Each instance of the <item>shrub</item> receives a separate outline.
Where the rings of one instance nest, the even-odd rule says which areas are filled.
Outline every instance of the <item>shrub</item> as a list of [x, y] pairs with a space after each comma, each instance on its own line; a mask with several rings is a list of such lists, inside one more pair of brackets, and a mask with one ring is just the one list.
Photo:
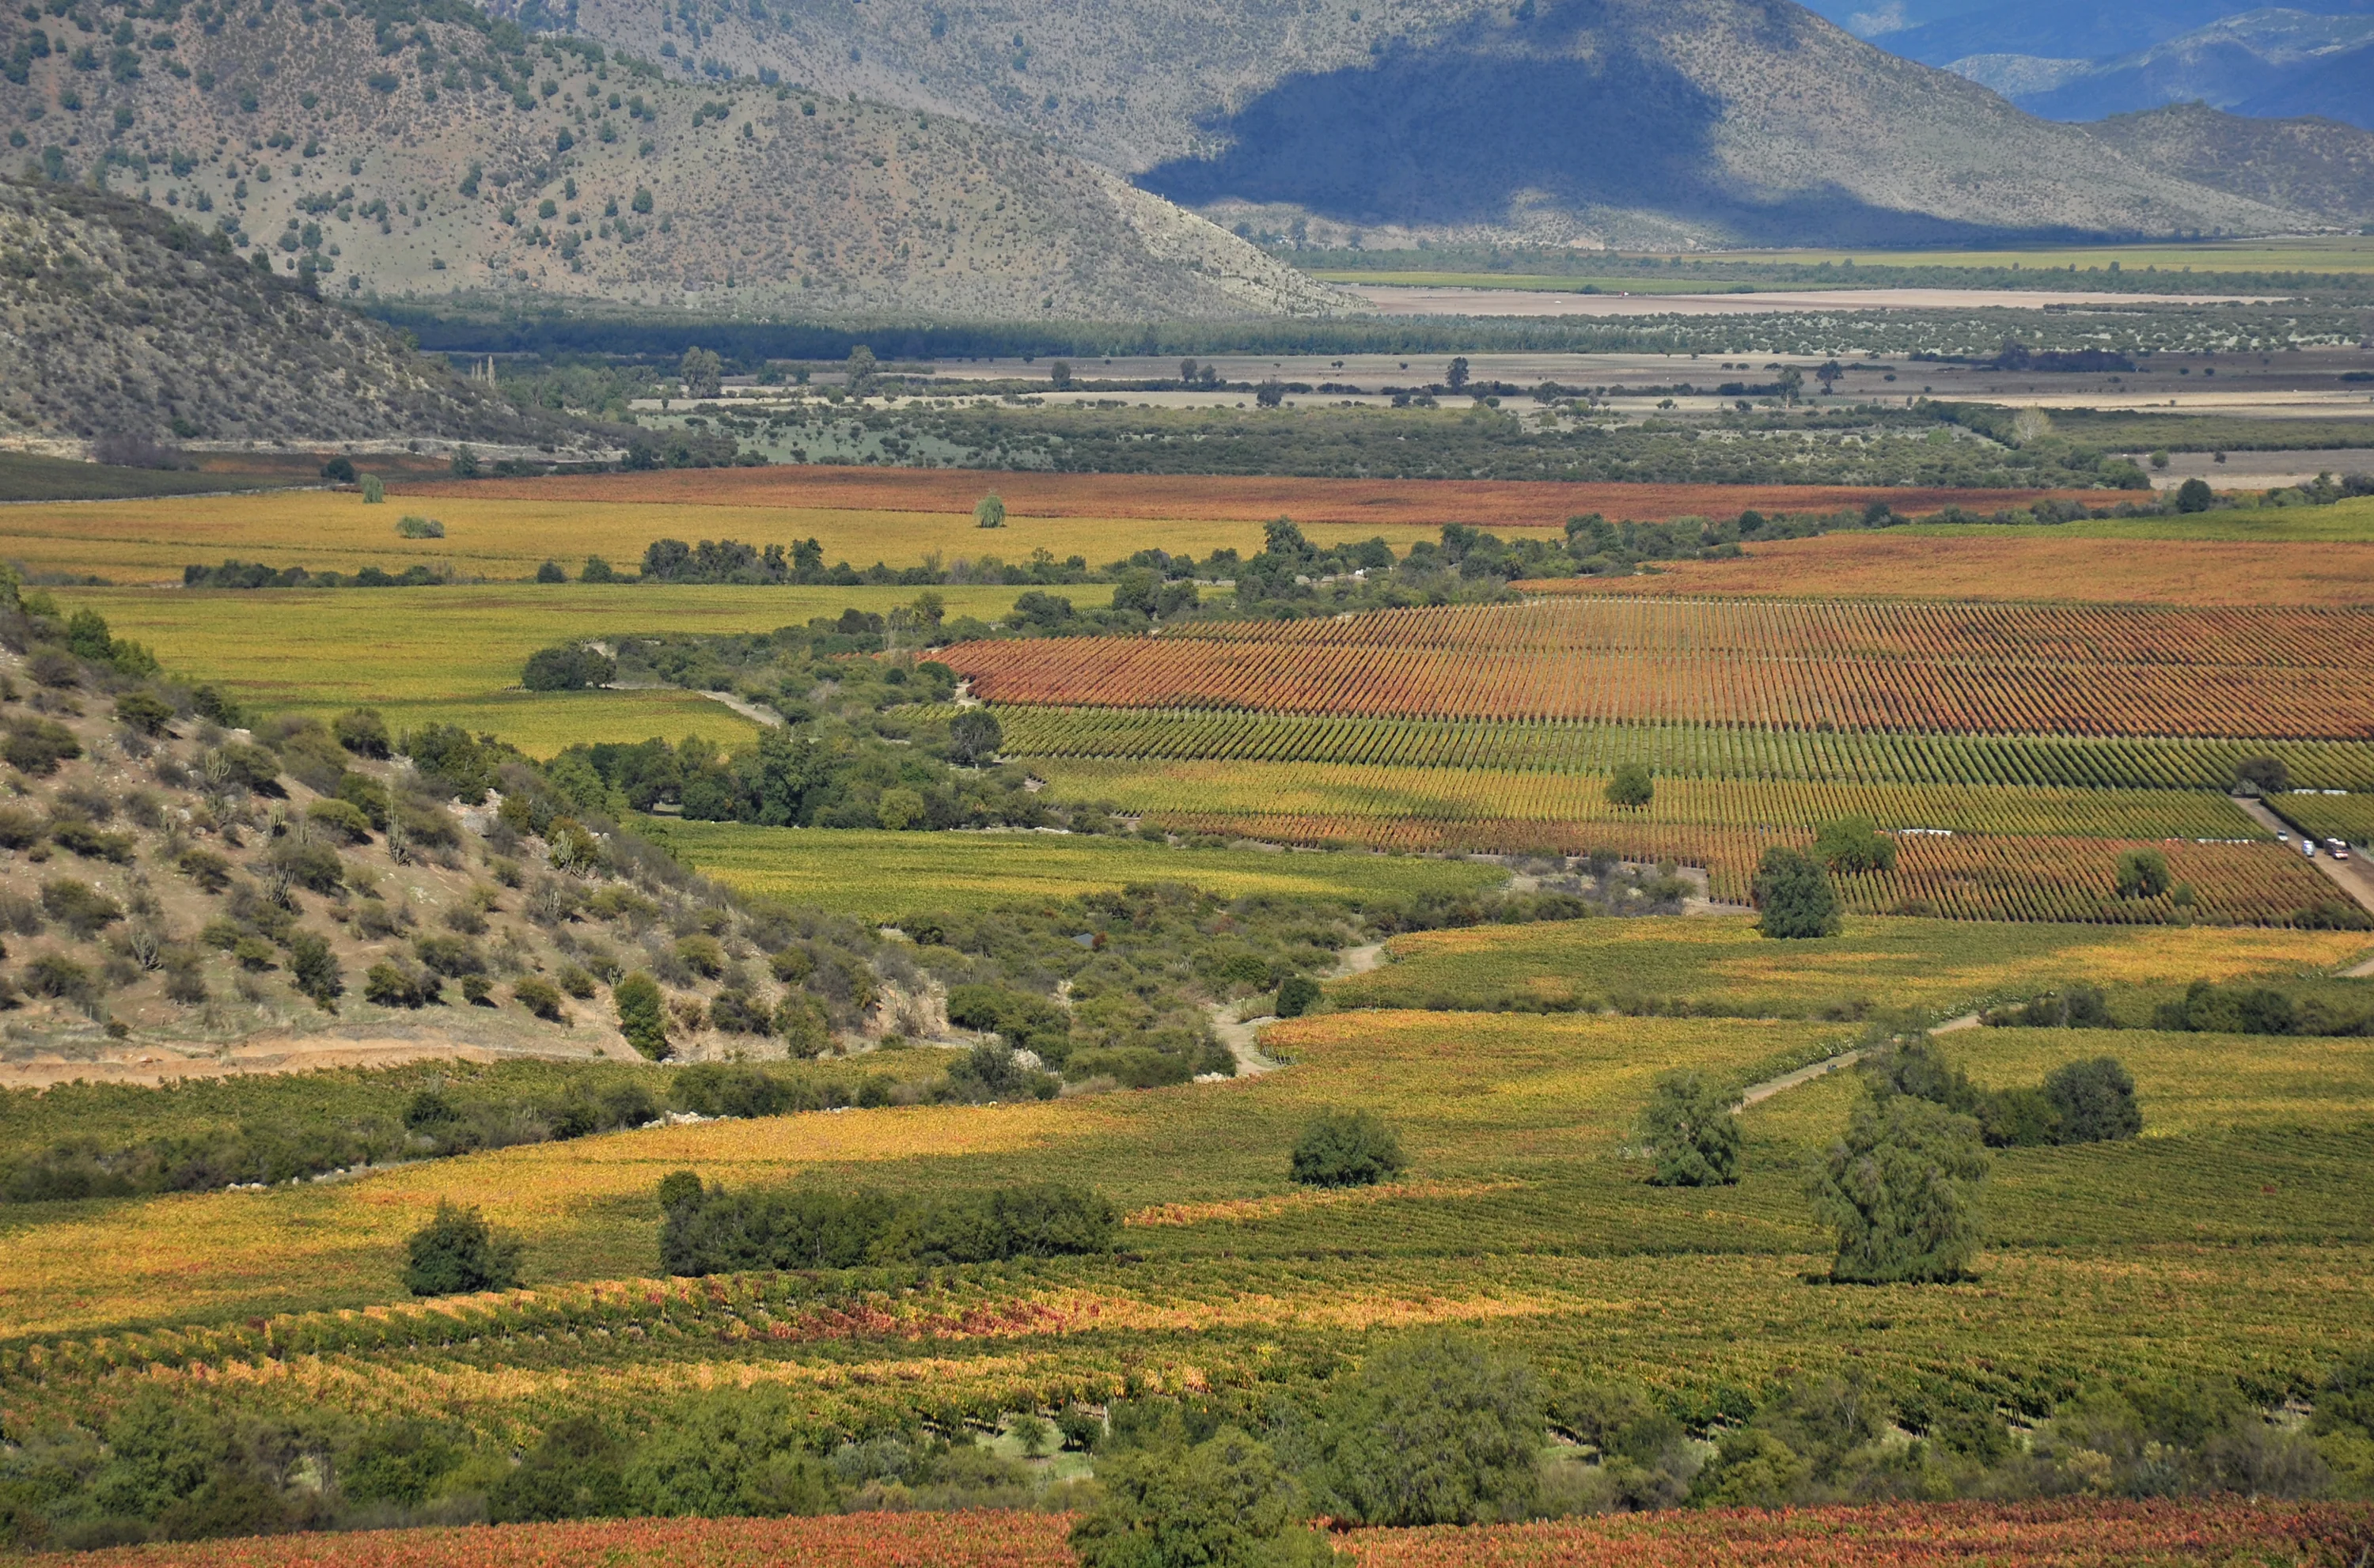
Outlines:
[[1324, 1409], [1313, 1500], [1324, 1512], [1346, 1522], [1375, 1527], [1485, 1524], [1530, 1517], [1538, 1490], [1536, 1457], [1546, 1436], [1543, 1400], [1529, 1366], [1463, 1339], [1438, 1333], [1420, 1336], [1374, 1353]]
[[765, 1270], [846, 1268], [890, 1263], [957, 1264], [1098, 1253], [1111, 1251], [1119, 1233], [1120, 1212], [1111, 1201], [1087, 1189], [1052, 1184], [971, 1191], [928, 1200], [895, 1199], [876, 1191], [829, 1192], [809, 1189], [735, 1192], [702, 1186], [688, 1172], [662, 1183], [661, 1260], [664, 1272], [681, 1276]]
[[1605, 797], [1609, 803], [1622, 808], [1636, 809], [1649, 805], [1653, 798], [1654, 789], [1651, 772], [1644, 764], [1628, 763], [1617, 766], [1605, 787]]
[[346, 990], [343, 973], [327, 942], [316, 933], [300, 931], [291, 938], [289, 944], [291, 982], [297, 989], [326, 1012], [336, 1012], [335, 1001]]
[[425, 1297], [516, 1288], [520, 1281], [523, 1243], [491, 1229], [476, 1208], [462, 1209], [441, 1200], [434, 1219], [408, 1238], [403, 1282], [413, 1295]]
[[1638, 1137], [1655, 1155], [1654, 1185], [1698, 1187], [1734, 1184], [1737, 1180], [1741, 1136], [1733, 1110], [1738, 1098], [1686, 1069], [1661, 1075], [1638, 1125]]
[[383, 504], [385, 497], [384, 482], [379, 475], [364, 474], [358, 477], [363, 504]]
[[2121, 1141], [2137, 1137], [2144, 1126], [2133, 1079], [2118, 1059], [2107, 1056], [2063, 1065], [2046, 1076], [2040, 1092], [2057, 1114], [2057, 1142], [2074, 1143]]
[[977, 528], [993, 530], [1005, 528], [1007, 517], [1007, 509], [999, 496], [993, 492], [984, 496], [975, 506], [974, 514]]
[[41, 954], [27, 965], [24, 973], [25, 988], [35, 995], [80, 1002], [90, 1000], [98, 995], [96, 977], [86, 967], [59, 954]]
[[985, 708], [975, 708], [963, 710], [950, 723], [946, 756], [951, 764], [964, 767], [994, 759], [1003, 744], [1003, 731], [999, 720]]
[[39, 778], [54, 774], [61, 764], [82, 756], [82, 747], [73, 732], [55, 721], [19, 716], [7, 720], [5, 739], [0, 739], [0, 757], [20, 772]]
[[87, 883], [72, 879], [58, 879], [43, 883], [41, 891], [41, 905], [49, 917], [70, 929], [81, 940], [90, 940], [108, 925], [123, 919], [123, 908], [114, 900]]
[[1407, 1164], [1396, 1134], [1381, 1119], [1365, 1110], [1347, 1113], [1323, 1112], [1310, 1122], [1292, 1154], [1290, 1171], [1293, 1181], [1306, 1185], [1328, 1188], [1373, 1185], [1401, 1172]]
[[2215, 503], [2215, 492], [2205, 481], [2198, 477], [2187, 479], [2179, 488], [2176, 498], [2179, 512], [2184, 514], [2195, 514], [2208, 511]]
[[118, 721], [144, 735], [155, 736], [164, 734], [176, 715], [173, 706], [147, 690], [134, 690], [122, 695], [115, 703], [115, 716]]
[[617, 676], [617, 661], [594, 649], [578, 645], [567, 644], [547, 647], [529, 656], [521, 677], [524, 688], [534, 691], [563, 691], [602, 687]]
[[2168, 892], [2171, 883], [2169, 866], [2164, 854], [2155, 848], [2138, 848], [2124, 851], [2119, 858], [2116, 873], [2116, 885], [2119, 897], [2131, 899], [2157, 897]]
[[1851, 817], [1830, 822], [1820, 828], [1812, 854], [1832, 872], [1848, 874], [1894, 871], [1897, 862], [1898, 844], [1894, 837], [1879, 831], [1871, 817]]
[[651, 1060], [664, 1060], [671, 1051], [666, 1030], [666, 1012], [664, 994], [649, 975], [637, 971], [620, 979], [612, 992], [620, 1028], [629, 1044]]
[[488, 1493], [488, 1515], [492, 1522], [501, 1524], [624, 1515], [629, 1509], [624, 1477], [622, 1448], [589, 1416], [564, 1416], [553, 1423], [538, 1444], [499, 1479]]
[[27, 849], [40, 841], [48, 830], [47, 820], [33, 812], [16, 806], [0, 806], [0, 847], [14, 850]]
[[326, 797], [311, 802], [306, 813], [308, 822], [350, 845], [368, 844], [371, 837], [371, 823], [361, 810], [349, 802], [335, 798]]
[[300, 842], [292, 837], [275, 841], [269, 855], [270, 863], [287, 874], [294, 884], [323, 895], [334, 895], [341, 888], [347, 868], [335, 848], [318, 841]]
[[363, 992], [366, 1000], [379, 1006], [416, 1009], [440, 1002], [441, 989], [435, 977], [416, 972], [394, 960], [383, 960], [373, 965], [366, 973]]
[[1325, 1538], [1303, 1524], [1306, 1510], [1301, 1491], [1264, 1444], [1230, 1426], [1193, 1446], [1179, 1440], [1124, 1450], [1097, 1467], [1102, 1495], [1071, 1531], [1070, 1543], [1083, 1568], [1317, 1568], [1336, 1559]]
[[1976, 1192], [1990, 1165], [1976, 1121], [1922, 1099], [1900, 1094], [1879, 1100], [1866, 1095], [1853, 1109], [1844, 1137], [1832, 1147], [1812, 1187], [1817, 1216], [1839, 1233], [1830, 1278], [1845, 1283], [1940, 1282], [1964, 1279], [1982, 1236]]
[[445, 537], [445, 529], [441, 521], [417, 515], [406, 515], [399, 519], [395, 528], [400, 537], [410, 539], [441, 539]]
[[1313, 1011], [1323, 1000], [1323, 991], [1317, 981], [1306, 976], [1292, 976], [1283, 982], [1278, 989], [1275, 1005], [1276, 1016], [1282, 1019], [1302, 1017]]
[[50, 825], [50, 837], [61, 847], [82, 858], [126, 865], [134, 858], [135, 841], [130, 834], [105, 832], [85, 817], [68, 814], [54, 817]]
[[1788, 848], [1775, 846], [1765, 852], [1754, 883], [1754, 897], [1761, 915], [1757, 928], [1766, 937], [1796, 940], [1836, 935], [1839, 928], [1839, 908], [1824, 867], [1818, 860]]
[[212, 894], [220, 894], [229, 885], [232, 869], [230, 862], [222, 856], [203, 848], [192, 848], [182, 854], [175, 862], [176, 866], [204, 891]]
[[547, 560], [539, 566], [535, 575], [535, 581], [540, 584], [566, 583], [568, 575], [555, 561]]
[[705, 934], [695, 934], [679, 940], [675, 946], [676, 956], [696, 974], [705, 978], [715, 978], [724, 970], [726, 955], [722, 946], [714, 938]]
[[331, 723], [332, 732], [341, 746], [355, 755], [371, 759], [384, 759], [392, 755], [393, 743], [384, 720], [375, 709], [357, 708], [338, 715]]
[[2257, 755], [2238, 760], [2234, 768], [2235, 785], [2262, 794], [2282, 794], [2290, 789], [2290, 780], [2287, 766], [2281, 758], [2270, 755]]
[[551, 982], [537, 977], [522, 977], [512, 987], [513, 1000], [533, 1015], [550, 1022], [564, 1024], [567, 1020], [560, 991]]
[[419, 961], [431, 971], [445, 977], [458, 979], [467, 976], [483, 975], [487, 969], [486, 958], [476, 943], [462, 936], [428, 933], [415, 939], [414, 947]]

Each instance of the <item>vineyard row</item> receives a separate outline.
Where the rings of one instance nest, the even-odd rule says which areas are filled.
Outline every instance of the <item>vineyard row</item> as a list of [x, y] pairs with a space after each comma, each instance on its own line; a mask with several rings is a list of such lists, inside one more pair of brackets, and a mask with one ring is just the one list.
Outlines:
[[2216, 790], [2231, 782], [2237, 762], [2262, 754], [2278, 756], [2299, 787], [2374, 792], [2374, 745], [2352, 743], [2006, 736], [1789, 730], [1681, 722], [1418, 720], [1194, 709], [1017, 707], [1000, 709], [1006, 752], [1018, 757], [1121, 760], [1198, 759], [1356, 764], [1604, 774], [1621, 763], [1642, 763], [1662, 776], [1876, 783], [1939, 782], [2082, 789]]

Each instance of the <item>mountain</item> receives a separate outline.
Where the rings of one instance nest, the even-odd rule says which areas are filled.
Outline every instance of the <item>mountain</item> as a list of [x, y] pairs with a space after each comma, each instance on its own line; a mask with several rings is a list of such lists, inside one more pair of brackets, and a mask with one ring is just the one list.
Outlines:
[[505, 445], [553, 443], [556, 432], [416, 355], [393, 332], [315, 298], [304, 286], [260, 272], [222, 240], [176, 220], [169, 211], [73, 187], [0, 181], [0, 436], [19, 444], [77, 451], [85, 442], [140, 447], [182, 440], [252, 443], [416, 438]]
[[2086, 127], [2089, 135], [2133, 161], [2185, 180], [2251, 200], [2330, 214], [2354, 223], [2374, 222], [2374, 133], [2326, 119], [2269, 120], [2228, 114], [2199, 104], [2184, 104], [2112, 117]]
[[[2134, 53], [2253, 8], [2232, 0], [1815, 0], [1812, 8], [1845, 29], [1903, 57], [1941, 67], [1975, 56], [2015, 55], [2062, 61], [2093, 61]], [[2374, 13], [2370, 0], [2289, 0], [2289, 9], [2330, 17]]]
[[534, 36], [455, 0], [264, 5], [125, 9], [101, 1], [42, 24], [0, 18], [0, 119], [34, 170], [134, 189], [271, 253], [284, 273], [312, 271], [334, 294], [525, 294], [811, 317], [1138, 319], [1323, 312], [1347, 301], [1247, 244], [1051, 142], [953, 118], [742, 78], [721, 81], [615, 54], [581, 36]]
[[2374, 13], [2331, 17], [2295, 9], [2265, 8], [2228, 17], [2133, 53], [2088, 61], [1998, 53], [1972, 55], [1954, 62], [1949, 68], [2002, 93], [2021, 107], [2048, 119], [2089, 120], [2176, 102], [2197, 101], [2256, 117], [2320, 113], [2374, 129]]

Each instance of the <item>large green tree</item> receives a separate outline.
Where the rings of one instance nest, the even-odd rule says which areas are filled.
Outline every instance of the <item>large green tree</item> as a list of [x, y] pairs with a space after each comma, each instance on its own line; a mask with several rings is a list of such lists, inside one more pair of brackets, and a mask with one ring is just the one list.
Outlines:
[[1946, 1282], [1968, 1277], [1982, 1235], [1978, 1190], [1991, 1165], [1977, 1120], [1910, 1095], [1897, 1094], [1881, 1101], [1866, 1097], [1854, 1107], [1845, 1135], [1832, 1147], [1814, 1183], [1816, 1214], [1838, 1231], [1839, 1242], [1830, 1277], [1844, 1283]]
[[1538, 1495], [1537, 1455], [1546, 1433], [1542, 1398], [1530, 1367], [1460, 1337], [1428, 1333], [1375, 1353], [1324, 1410], [1315, 1485], [1321, 1507], [1337, 1517], [1366, 1525], [1396, 1527], [1488, 1522], [1526, 1517]]

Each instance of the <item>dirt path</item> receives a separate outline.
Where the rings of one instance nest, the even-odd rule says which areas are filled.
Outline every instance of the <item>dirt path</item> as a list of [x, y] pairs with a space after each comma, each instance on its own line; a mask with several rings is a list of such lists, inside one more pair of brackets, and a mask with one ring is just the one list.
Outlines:
[[271, 1075], [343, 1068], [386, 1068], [435, 1059], [486, 1064], [508, 1058], [572, 1060], [597, 1059], [607, 1057], [635, 1059], [621, 1040], [589, 1038], [581, 1049], [523, 1050], [505, 1049], [435, 1036], [376, 1038], [316, 1036], [253, 1039], [211, 1054], [179, 1054], [173, 1047], [136, 1043], [118, 1047], [107, 1055], [78, 1060], [50, 1051], [21, 1060], [0, 1062], [0, 1089], [38, 1089], [76, 1081], [152, 1086], [177, 1080]]
[[[1743, 1092], [1737, 1109], [1742, 1110], [1833, 1072], [1854, 1065], [1870, 1052], [1859, 1048], [1842, 1053], [1751, 1086]], [[1929, 1032], [1933, 1036], [1980, 1027], [1980, 1016], [1974, 1012], [1935, 1025]]]
[[[1272, 1071], [1284, 1065], [1262, 1053], [1257, 1039], [1261, 1027], [1278, 1021], [1271, 1014], [1240, 1021], [1231, 1019], [1227, 1004], [1212, 1003], [1205, 1008], [1215, 1033], [1235, 1056], [1239, 1077], [1254, 1076]], [[1337, 964], [1322, 979], [1338, 979], [1373, 971], [1381, 965], [1385, 955], [1385, 942], [1377, 942], [1345, 950], [1338, 956]]]
[[[744, 718], [767, 728], [782, 727], [784, 722], [781, 715], [729, 693], [714, 691], [703, 691], [696, 694], [723, 705]], [[625, 691], [674, 691], [687, 689], [655, 682], [614, 682], [603, 689]]]

